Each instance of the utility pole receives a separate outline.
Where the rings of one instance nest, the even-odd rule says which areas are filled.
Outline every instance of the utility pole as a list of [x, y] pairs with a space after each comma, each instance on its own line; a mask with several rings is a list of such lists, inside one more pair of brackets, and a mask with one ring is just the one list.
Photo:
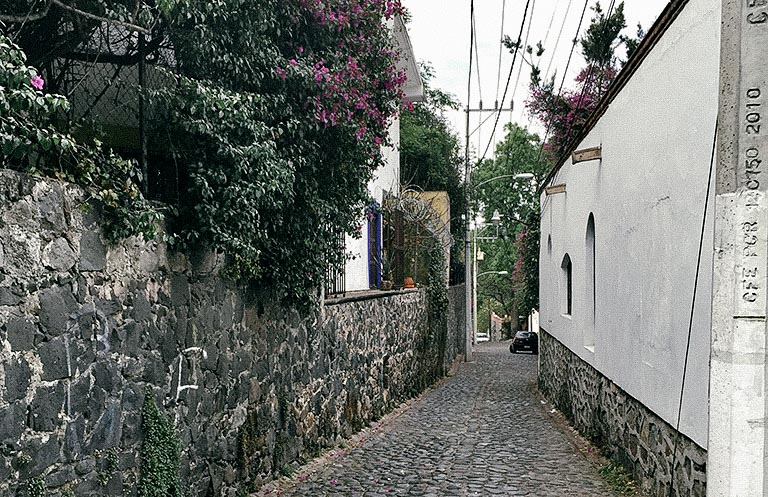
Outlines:
[[711, 497], [768, 497], [768, 434], [766, 424], [768, 412], [766, 374], [766, 311], [768, 304], [768, 145], [768, 65], [764, 62], [768, 41], [768, 2], [764, 0], [722, 0], [718, 148], [710, 374], [709, 437], [707, 474], [707, 495]]
[[[468, 106], [465, 110], [466, 118], [465, 149], [465, 197], [466, 201], [465, 220], [465, 307], [466, 311], [465, 326], [465, 359], [468, 363], [471, 360], [472, 348], [475, 332], [472, 318], [476, 304], [473, 293], [473, 268], [474, 262], [471, 247], [471, 231], [470, 227], [471, 217], [470, 199], [471, 195], [471, 188], [470, 184], [471, 174], [469, 147], [470, 129], [470, 114], [476, 112], [480, 113], [489, 112], [512, 112], [513, 106], [511, 103], [509, 109], [483, 109], [481, 101], [479, 108], [473, 109]], [[468, 91], [468, 103], [471, 94]], [[497, 101], [495, 107], [499, 107]]]

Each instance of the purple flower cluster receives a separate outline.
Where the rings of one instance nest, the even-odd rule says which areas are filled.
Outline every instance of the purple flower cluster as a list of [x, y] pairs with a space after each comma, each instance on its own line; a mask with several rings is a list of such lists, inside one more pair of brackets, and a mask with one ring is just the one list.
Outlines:
[[285, 62], [273, 70], [280, 80], [308, 85], [310, 92], [307, 105], [315, 119], [324, 127], [348, 127], [356, 139], [370, 147], [374, 156], [387, 140], [389, 124], [404, 100], [405, 73], [397, 69], [398, 55], [394, 49], [390, 32], [385, 27], [385, 20], [404, 12], [399, 0], [296, 0], [299, 14], [295, 17], [297, 25], [308, 32], [307, 41], [292, 47], [285, 55]]
[[587, 66], [578, 75], [575, 80], [577, 84], [576, 90], [564, 90], [560, 95], [556, 95], [552, 84], [543, 85], [532, 84], [529, 98], [525, 105], [531, 114], [550, 128], [550, 140], [544, 145], [553, 160], [557, 160], [574, 138], [578, 137], [580, 131], [617, 74], [615, 67]]

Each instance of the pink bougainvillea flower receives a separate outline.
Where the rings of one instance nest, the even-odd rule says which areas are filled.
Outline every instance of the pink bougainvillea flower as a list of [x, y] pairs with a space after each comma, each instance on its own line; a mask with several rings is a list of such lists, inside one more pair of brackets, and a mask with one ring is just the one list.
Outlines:
[[295, 66], [297, 65], [297, 61], [295, 59], [291, 59], [289, 62], [289, 63], [291, 66]]
[[336, 485], [338, 484], [338, 480], [334, 478], [335, 479], [331, 479], [330, 482], [331, 484]]
[[38, 90], [42, 90], [44, 86], [44, 81], [41, 77], [36, 75], [37, 76], [32, 77], [30, 81], [30, 83], [34, 88]]

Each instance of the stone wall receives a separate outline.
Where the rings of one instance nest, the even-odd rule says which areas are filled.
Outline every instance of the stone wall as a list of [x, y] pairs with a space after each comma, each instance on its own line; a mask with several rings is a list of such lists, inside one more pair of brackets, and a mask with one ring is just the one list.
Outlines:
[[446, 348], [443, 362], [446, 372], [450, 369], [456, 359], [460, 357], [464, 357], [466, 352], [466, 331], [465, 327], [466, 307], [465, 284], [449, 287], [448, 292], [449, 305], [447, 318], [448, 326], [448, 330], [446, 340]]
[[[645, 494], [654, 497], [683, 496], [706, 497], [706, 451], [660, 418], [638, 401], [630, 396], [567, 348], [542, 328], [540, 332], [540, 356], [539, 387], [546, 397], [571, 420], [575, 428], [594, 442], [611, 458], [625, 467], [631, 472]], [[672, 461], [676, 438], [678, 448], [674, 471], [674, 494], [669, 494], [669, 486], [672, 479]]]
[[136, 495], [143, 434], [141, 408], [147, 394], [172, 421], [182, 449], [181, 474], [185, 495], [230, 496], [255, 488], [280, 471], [309, 458], [372, 421], [431, 384], [441, 373], [428, 329], [426, 293], [419, 291], [324, 306], [307, 316], [269, 304], [256, 289], [241, 288], [216, 276], [221, 263], [212, 253], [189, 257], [168, 251], [165, 244], [132, 239], [114, 247], [106, 247], [100, 234], [98, 208], [90, 208], [82, 190], [68, 185], [0, 170], [0, 496]]

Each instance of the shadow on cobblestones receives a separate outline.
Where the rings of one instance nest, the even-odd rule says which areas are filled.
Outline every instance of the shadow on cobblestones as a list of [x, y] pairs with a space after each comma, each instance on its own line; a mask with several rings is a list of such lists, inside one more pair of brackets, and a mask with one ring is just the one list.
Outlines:
[[556, 420], [549, 415], [531, 386], [536, 376], [537, 356], [509, 354], [506, 343], [498, 344], [482, 344], [472, 363], [462, 365], [457, 374], [352, 440], [346, 449], [340, 449], [302, 468], [290, 479], [283, 479], [267, 486], [254, 495], [271, 495], [313, 497], [335, 496], [366, 497], [395, 495], [421, 497], [508, 496], [558, 496], [611, 497], [615, 495], [601, 478], [595, 465], [583, 456]]

